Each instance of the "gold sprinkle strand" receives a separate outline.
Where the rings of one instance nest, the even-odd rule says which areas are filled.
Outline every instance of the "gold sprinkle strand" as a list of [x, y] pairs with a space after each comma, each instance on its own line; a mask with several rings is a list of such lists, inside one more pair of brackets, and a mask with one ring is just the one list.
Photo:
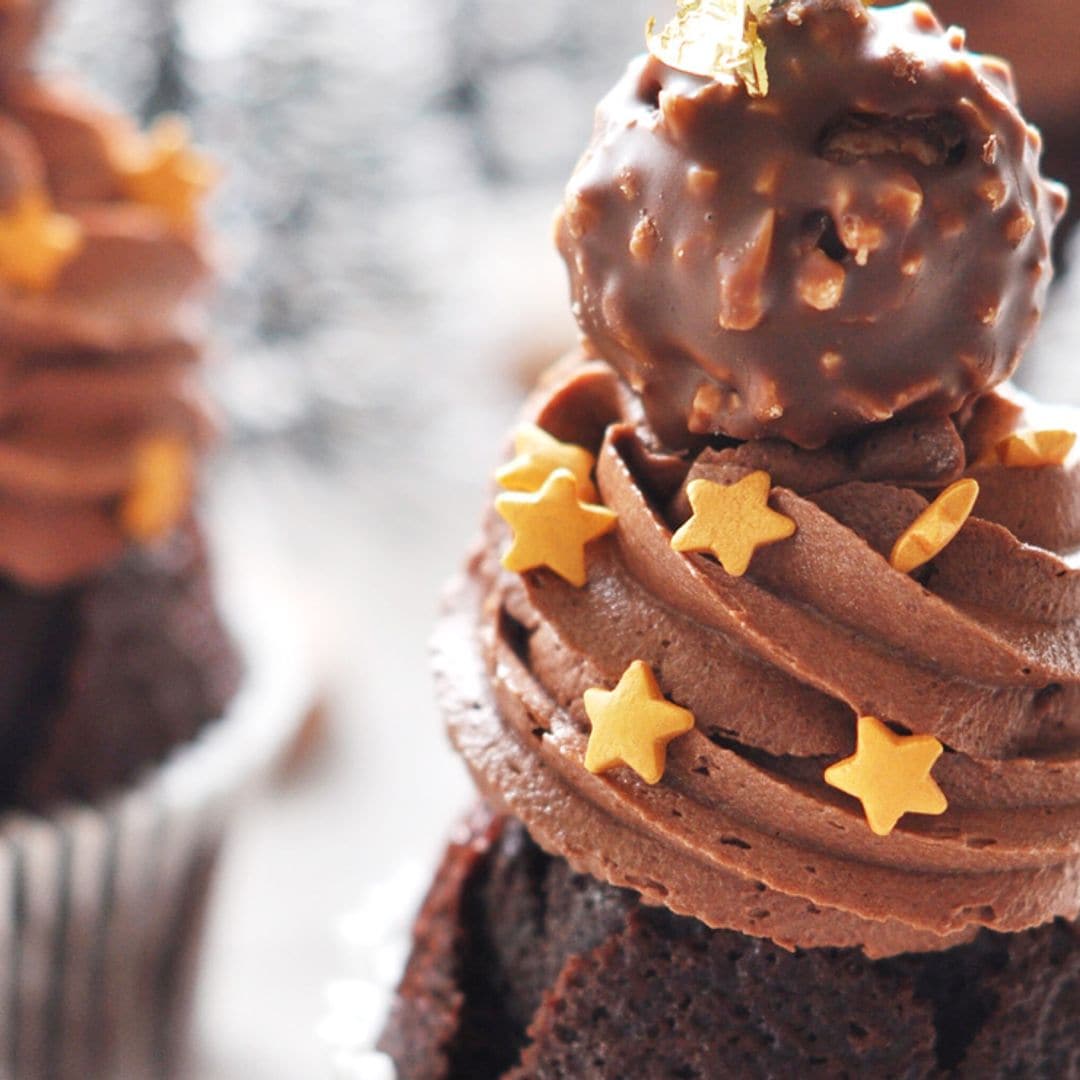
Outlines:
[[909, 573], [933, 559], [952, 541], [970, 516], [979, 494], [979, 485], [974, 479], [965, 478], [947, 487], [915, 520], [896, 541], [890, 556], [890, 564], [901, 573]]
[[672, 68], [721, 81], [740, 80], [751, 97], [767, 96], [769, 86], [766, 64], [766, 48], [759, 35], [758, 24], [769, 10], [770, 0], [678, 0], [676, 16], [657, 34], [655, 19], [650, 19], [646, 28], [647, 46], [652, 55]]
[[558, 468], [550, 475], [539, 490], [533, 493], [512, 492], [499, 496], [495, 502], [496, 511], [510, 526], [514, 534], [511, 546], [502, 559], [502, 565], [511, 572], [520, 573], [545, 566], [576, 587], [583, 587], [587, 582], [585, 550], [587, 544], [615, 528], [618, 515], [604, 507], [582, 503], [578, 496], [578, 481], [570, 469]]
[[188, 510], [192, 498], [194, 468], [190, 446], [180, 436], [162, 435], [147, 439], [136, 448], [133, 463], [133, 482], [120, 508], [121, 525], [127, 535], [142, 543], [149, 543], [166, 535], [178, 525]]
[[1077, 434], [1064, 430], [1047, 430], [1015, 433], [1000, 441], [995, 449], [998, 460], [1007, 468], [1034, 468], [1063, 464], [1072, 450], [1077, 440]]
[[597, 501], [598, 496], [592, 477], [596, 457], [582, 447], [560, 441], [536, 424], [522, 424], [515, 432], [514, 440], [515, 458], [496, 472], [496, 480], [501, 487], [511, 491], [536, 492], [555, 470], [561, 468], [569, 469], [577, 479], [579, 496], [582, 501], [592, 503]]
[[585, 759], [586, 770], [599, 775], [621, 765], [630, 767], [649, 785], [660, 782], [666, 767], [666, 746], [675, 738], [692, 730], [696, 722], [693, 713], [666, 700], [651, 669], [645, 662], [638, 660], [631, 664], [613, 691], [594, 688], [586, 690], [584, 697], [585, 709], [592, 726]]
[[754, 554], [759, 547], [787, 539], [796, 532], [796, 523], [767, 506], [772, 483], [769, 473], [758, 471], [744, 477], [735, 484], [725, 485], [702, 479], [694, 479], [686, 488], [694, 515], [672, 536], [671, 547], [678, 552], [707, 552], [715, 556], [729, 575], [739, 577], [746, 573]]
[[145, 136], [136, 136], [117, 148], [114, 157], [127, 195], [136, 202], [160, 210], [177, 229], [189, 230], [196, 224], [199, 207], [217, 179], [217, 171], [207, 158], [192, 149], [189, 127], [180, 116], [168, 115], [159, 119]]
[[83, 230], [78, 221], [68, 215], [56, 213], [49, 197], [44, 191], [38, 190], [23, 194], [11, 208], [0, 215], [0, 281], [32, 291], [45, 291], [51, 287], [62, 269], [77, 255], [83, 244]]
[[859, 800], [871, 831], [880, 836], [888, 836], [906, 813], [937, 815], [944, 813], [948, 806], [947, 798], [929, 773], [944, 750], [942, 744], [931, 735], [903, 736], [895, 733], [877, 718], [866, 716], [858, 718], [856, 754], [827, 768], [823, 776], [827, 784]]

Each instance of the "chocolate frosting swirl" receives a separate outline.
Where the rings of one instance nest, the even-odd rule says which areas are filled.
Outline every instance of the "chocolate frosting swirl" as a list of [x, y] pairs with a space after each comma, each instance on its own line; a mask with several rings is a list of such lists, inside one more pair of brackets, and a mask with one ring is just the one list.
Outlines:
[[[871, 956], [943, 948], [970, 938], [982, 926], [1013, 932], [1080, 911], [1080, 573], [1065, 557], [1080, 548], [1080, 462], [1031, 470], [1005, 468], [986, 452], [1015, 428], [1062, 424], [1010, 392], [990, 395], [951, 418], [894, 421], [814, 452], [780, 440], [716, 440], [693, 454], [665, 451], [629, 388], [607, 363], [578, 359], [567, 364], [536, 400], [531, 416], [556, 437], [595, 449], [601, 500], [620, 515], [616, 533], [589, 545], [589, 585], [577, 590], [545, 569], [511, 576], [497, 564], [508, 537], [494, 517], [438, 638], [437, 664], [454, 740], [488, 798], [523, 821], [540, 844], [585, 871], [710, 924], [769, 938], [787, 947], [860, 946]], [[856, 802], [823, 783], [823, 770], [854, 749], [855, 716], [868, 714], [940, 739], [947, 749], [934, 773], [950, 804], [941, 818], [908, 815], [888, 838], [872, 835]], [[629, 663], [649, 662], [666, 696], [695, 713], [695, 731], [671, 743], [664, 780], [650, 788], [625, 768], [597, 777], [582, 766], [589, 726], [581, 701], [587, 687], [614, 685]], [[673, 552], [669, 538], [688, 515], [685, 486], [695, 476], [730, 482], [761, 467], [775, 482], [771, 504], [799, 525], [793, 539], [758, 551], [745, 578], [731, 578], [708, 557]], [[957, 539], [913, 577], [890, 568], [890, 546], [937, 490], [963, 475], [978, 477], [983, 494]]]
[[585, 337], [640, 393], [651, 424], [668, 446], [688, 446], [694, 434], [726, 434], [740, 439], [778, 437], [809, 448], [895, 415], [945, 417], [1010, 376], [1037, 323], [1051, 275], [1050, 235], [1065, 206], [1064, 191], [1039, 176], [1040, 137], [1019, 115], [1007, 65], [966, 51], [962, 31], [945, 30], [922, 3], [875, 10], [856, 0], [793, 0], [775, 5], [759, 24], [771, 82], [766, 98], [751, 98], [741, 85], [676, 71], [652, 56], [638, 59], [599, 107], [593, 141], [571, 180], [557, 227], [558, 244], [569, 268], [574, 311]]
[[131, 542], [121, 526], [119, 508], [134, 482], [136, 451], [147, 439], [174, 437], [197, 449], [212, 435], [212, 415], [193, 374], [201, 353], [198, 311], [191, 305], [208, 269], [198, 238], [176, 229], [162, 211], [128, 200], [115, 159], [117, 141], [133, 134], [128, 123], [91, 104], [74, 91], [26, 76], [5, 87], [0, 98], [0, 212], [12, 209], [26, 193], [45, 190], [56, 208], [80, 222], [82, 246], [47, 290], [31, 292], [0, 282], [0, 571], [29, 586], [54, 587], [83, 577], [119, 557]]

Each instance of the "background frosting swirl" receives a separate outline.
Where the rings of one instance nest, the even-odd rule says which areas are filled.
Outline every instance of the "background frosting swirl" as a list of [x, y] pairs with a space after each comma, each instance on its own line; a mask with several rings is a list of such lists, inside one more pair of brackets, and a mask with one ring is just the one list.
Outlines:
[[126, 194], [115, 149], [135, 134], [125, 121], [91, 104], [73, 90], [25, 76], [5, 87], [0, 103], [0, 212], [10, 211], [28, 192], [45, 191], [57, 210], [74, 218], [82, 228], [81, 246], [48, 288], [34, 292], [0, 283], [0, 571], [31, 587], [53, 587], [82, 578], [119, 557], [132, 541], [122, 525], [120, 508], [136, 481], [138, 452], [150, 439], [167, 438], [196, 450], [213, 434], [212, 414], [194, 377], [201, 354], [199, 313], [192, 303], [209, 270], [196, 234], [177, 227], [160, 208], [135, 203]]

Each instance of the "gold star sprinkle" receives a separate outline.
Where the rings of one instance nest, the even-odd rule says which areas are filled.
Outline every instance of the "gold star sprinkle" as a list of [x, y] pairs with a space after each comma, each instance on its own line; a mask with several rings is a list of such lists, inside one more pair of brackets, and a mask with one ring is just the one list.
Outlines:
[[968, 519], [979, 495], [979, 484], [973, 479], [965, 478], [947, 487], [916, 519], [897, 540], [890, 555], [890, 564], [901, 573], [909, 573], [933, 559], [952, 541]]
[[193, 486], [193, 469], [192, 452], [187, 442], [177, 436], [163, 435], [147, 439], [136, 448], [133, 460], [133, 482], [120, 508], [121, 524], [126, 534], [141, 543], [149, 543], [171, 532], [182, 519], [190, 504]]
[[1052, 465], [1063, 465], [1078, 439], [1075, 433], [1063, 430], [1046, 430], [1012, 434], [999, 442], [995, 449], [998, 460], [1007, 468], [1035, 468]]
[[757, 471], [729, 486], [702, 479], [692, 480], [686, 489], [694, 514], [672, 537], [671, 547], [678, 552], [709, 552], [715, 556], [729, 575], [737, 577], [744, 575], [757, 548], [788, 538], [796, 532], [795, 522], [767, 506], [772, 481], [765, 471]]
[[583, 503], [578, 498], [578, 480], [569, 469], [559, 468], [552, 473], [536, 493], [513, 492], [499, 496], [495, 504], [496, 510], [511, 527], [515, 536], [501, 563], [508, 570], [519, 573], [541, 567], [548, 567], [571, 584], [581, 588], [587, 581], [585, 550], [587, 543], [613, 530], [618, 516], [605, 507]]
[[875, 717], [860, 717], [858, 721], [856, 754], [829, 767], [824, 774], [825, 783], [861, 801], [869, 828], [878, 836], [888, 836], [906, 813], [941, 815], [947, 808], [947, 798], [929, 773], [943, 751], [942, 744], [931, 735], [900, 736]]
[[29, 290], [44, 291], [52, 285], [60, 271], [80, 250], [83, 240], [82, 227], [73, 217], [54, 212], [50, 199], [44, 191], [34, 191], [22, 195], [12, 209], [0, 215], [0, 280]]
[[597, 502], [598, 494], [591, 478], [595, 462], [594, 456], [582, 447], [559, 441], [535, 424], [524, 424], [515, 433], [515, 458], [497, 472], [496, 479], [500, 486], [512, 491], [534, 492], [539, 489], [551, 474], [558, 468], [568, 468], [578, 480], [578, 496], [583, 502]]
[[655, 31], [655, 19], [650, 19], [646, 28], [647, 47], [654, 56], [672, 68], [721, 81], [741, 80], [751, 96], [765, 96], [768, 92], [765, 46], [758, 33], [758, 23], [768, 12], [771, 0], [678, 0], [676, 16], [658, 35]]
[[188, 125], [181, 117], [166, 116], [159, 119], [146, 136], [134, 138], [116, 150], [115, 161], [127, 195], [136, 202], [159, 210], [166, 215], [174, 226], [187, 231], [196, 224], [199, 206], [217, 179], [217, 171], [205, 157], [192, 149]]
[[595, 774], [602, 774], [620, 765], [629, 766], [649, 785], [659, 783], [666, 767], [666, 747], [673, 739], [694, 729], [695, 718], [691, 712], [665, 699], [649, 666], [641, 660], [632, 662], [613, 691], [591, 688], [584, 693], [584, 705], [592, 727], [585, 759], [585, 769]]

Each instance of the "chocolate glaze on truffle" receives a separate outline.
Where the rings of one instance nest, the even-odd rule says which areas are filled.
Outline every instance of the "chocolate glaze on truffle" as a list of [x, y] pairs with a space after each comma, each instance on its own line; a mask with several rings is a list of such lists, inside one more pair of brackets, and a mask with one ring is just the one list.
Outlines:
[[1039, 176], [1040, 137], [1019, 115], [1008, 66], [965, 51], [963, 33], [945, 30], [923, 3], [876, 11], [855, 0], [792, 0], [774, 7], [759, 25], [771, 81], [767, 97], [750, 98], [743, 86], [677, 71], [651, 56], [638, 59], [600, 107], [593, 142], [572, 179], [557, 224], [558, 244], [569, 266], [575, 314], [593, 349], [615, 365], [641, 396], [653, 427], [668, 446], [687, 445], [697, 435], [780, 437], [810, 448], [896, 415], [948, 415], [1009, 376], [1035, 328], [1051, 276], [1050, 235], [1065, 206], [1064, 190]]

